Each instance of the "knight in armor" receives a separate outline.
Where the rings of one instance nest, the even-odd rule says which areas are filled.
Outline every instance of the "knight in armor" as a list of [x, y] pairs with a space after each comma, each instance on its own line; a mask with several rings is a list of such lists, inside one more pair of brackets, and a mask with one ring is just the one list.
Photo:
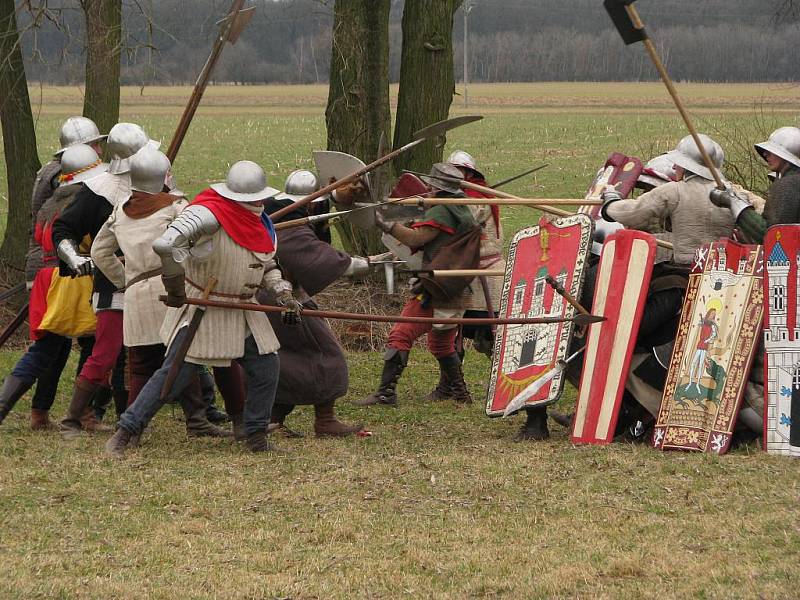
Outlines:
[[[59, 186], [38, 211], [34, 237], [41, 248], [42, 268], [38, 269], [31, 289], [29, 313], [30, 337], [34, 342], [16, 365], [0, 390], [0, 422], [2, 422], [19, 399], [42, 377], [54, 377], [57, 386], [56, 367], [59, 375], [69, 353], [73, 337], [77, 338], [84, 356], [88, 357], [92, 347], [95, 319], [90, 303], [92, 284], [90, 278], [74, 278], [60, 273], [53, 234], [53, 224], [61, 213], [70, 206], [85, 181], [106, 171], [108, 166], [102, 162], [93, 148], [83, 144], [75, 144], [63, 151], [59, 164]], [[48, 398], [49, 403], [42, 408], [45, 412], [38, 428], [47, 428], [47, 416], [52, 400]], [[84, 245], [81, 250], [85, 255], [89, 248]], [[75, 416], [79, 420], [85, 416], [81, 413]]]
[[[128, 200], [130, 193], [129, 158], [151, 141], [142, 128], [132, 123], [119, 123], [110, 130], [107, 140], [107, 146], [113, 158], [106, 172], [85, 182], [71, 204], [59, 217], [53, 227], [53, 235], [62, 275], [80, 277], [92, 275], [93, 265], [90, 257], [77, 251], [83, 240], [95, 237], [115, 206]], [[62, 434], [68, 438], [79, 435], [83, 428], [80, 416], [91, 411], [90, 404], [95, 394], [103, 388], [108, 388], [111, 372], [116, 367], [117, 375], [112, 379], [114, 401], [118, 415], [124, 411], [128, 400], [124, 384], [124, 364], [120, 358], [123, 344], [122, 326], [123, 294], [100, 272], [94, 275], [93, 284], [92, 305], [98, 317], [94, 348], [76, 380], [74, 392], [66, 415], [61, 424]], [[100, 425], [104, 429], [110, 431], [109, 427]]]
[[[210, 290], [209, 299], [256, 304], [255, 293], [263, 287], [285, 308], [283, 319], [288, 323], [299, 323], [302, 306], [293, 297], [291, 284], [283, 279], [274, 259], [276, 243], [272, 224], [264, 213], [263, 202], [277, 192], [267, 185], [265, 172], [252, 161], [239, 161], [230, 168], [225, 183], [214, 184], [199, 194], [190, 206], [181, 212], [151, 247], [161, 258], [163, 284], [167, 294], [166, 302], [169, 308], [161, 330], [162, 338], [168, 348], [165, 361], [142, 389], [135, 401], [120, 418], [119, 428], [106, 445], [106, 453], [119, 458], [137, 438], [163, 404], [183, 391], [197, 375], [202, 365], [228, 367], [235, 361], [244, 369], [247, 393], [240, 430], [250, 452], [266, 452], [274, 449], [266, 436], [279, 376], [278, 341], [265, 313], [208, 307], [204, 310], [193, 337], [187, 338], [198, 307], [184, 304], [187, 297], [200, 298], [206, 289]], [[176, 365], [177, 375], [170, 389], [162, 390], [183, 341], [189, 345], [183, 362]], [[216, 287], [208, 286], [215, 279]]]
[[[347, 392], [349, 384], [346, 357], [336, 336], [325, 319], [305, 319], [297, 326], [286, 326], [278, 314], [268, 314], [270, 322], [279, 342], [280, 375], [271, 418], [272, 424], [290, 438], [302, 435], [286, 427], [285, 420], [297, 405], [313, 405], [315, 414], [314, 431], [318, 437], [329, 436], [339, 437], [355, 434], [364, 428], [360, 425], [350, 425], [337, 420], [335, 413], [335, 401]], [[369, 259], [354, 257], [335, 249], [320, 237], [320, 232], [306, 226], [278, 230], [276, 258], [285, 278], [292, 283], [294, 296], [305, 308], [318, 309], [313, 297], [342, 276], [362, 275], [370, 270]], [[319, 186], [316, 176], [309, 171], [299, 170], [289, 174], [285, 184], [285, 192], [265, 201], [265, 211], [270, 214], [316, 191]], [[262, 291], [257, 297], [265, 303], [270, 303], [266, 293]], [[280, 220], [297, 219], [297, 213], [291, 212]]]
[[[182, 195], [164, 192], [165, 182], [171, 164], [166, 156], [153, 148], [145, 147], [130, 158], [131, 195], [128, 200], [115, 206], [109, 218], [95, 237], [91, 250], [91, 257], [96, 267], [118, 289], [160, 267], [160, 257], [152, 250], [152, 244], [188, 204]], [[129, 396], [131, 403], [163, 362], [166, 351], [160, 336], [160, 329], [166, 315], [166, 307], [158, 298], [166, 292], [158, 276], [134, 282], [126, 289], [123, 316], [123, 332], [124, 344], [128, 351]], [[232, 434], [209, 422], [206, 415], [207, 399], [203, 396], [201, 381], [197, 377], [180, 397], [180, 403], [185, 415], [188, 437], [228, 437]], [[228, 410], [234, 415], [241, 415], [242, 405]], [[118, 255], [120, 251], [124, 256], [124, 263]]]
[[[471, 397], [463, 376], [460, 357], [456, 351], [455, 343], [458, 329], [456, 325], [438, 325], [399, 323], [390, 330], [380, 383], [376, 392], [354, 404], [361, 405], [397, 405], [396, 385], [407, 364], [411, 348], [416, 339], [427, 333], [429, 351], [437, 358], [452, 398], [459, 403], [471, 403]], [[385, 221], [380, 213], [376, 210], [376, 223], [378, 227], [412, 250], [421, 251], [427, 264], [435, 257], [443, 246], [456, 236], [467, 232], [476, 226], [476, 221], [468, 207], [452, 205], [448, 206], [440, 205], [428, 207], [421, 221], [407, 227], [401, 224]], [[458, 317], [464, 314], [466, 293], [450, 301], [434, 301], [426, 291], [415, 289], [415, 294], [404, 306], [402, 316], [417, 316]], [[433, 166], [430, 177], [424, 177], [425, 182], [441, 197], [465, 197], [459, 184], [436, 178], [444, 176], [461, 180], [463, 177], [459, 169], [448, 163], [438, 163]]]

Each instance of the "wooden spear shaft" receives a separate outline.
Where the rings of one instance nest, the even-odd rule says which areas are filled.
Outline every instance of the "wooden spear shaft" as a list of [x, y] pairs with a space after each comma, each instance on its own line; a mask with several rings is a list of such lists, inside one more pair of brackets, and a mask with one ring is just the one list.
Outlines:
[[602, 200], [568, 199], [535, 199], [519, 198], [515, 199], [503, 198], [443, 198], [431, 197], [422, 199], [411, 198], [407, 199], [398, 199], [395, 204], [404, 205], [410, 205], [414, 206], [422, 203], [433, 206], [440, 205], [470, 205], [529, 206], [533, 205], [562, 206], [602, 206]]

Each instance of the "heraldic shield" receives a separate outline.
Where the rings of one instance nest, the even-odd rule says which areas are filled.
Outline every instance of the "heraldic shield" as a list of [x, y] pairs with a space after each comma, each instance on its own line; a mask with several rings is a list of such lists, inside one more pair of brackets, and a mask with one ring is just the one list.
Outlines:
[[656, 244], [653, 235], [633, 230], [619, 230], [606, 238], [597, 270], [592, 309], [593, 314], [605, 317], [605, 321], [593, 324], [589, 327], [571, 437], [572, 443], [607, 444], [613, 440], [624, 390], [649, 288], [656, 251]]
[[780, 225], [769, 228], [764, 241], [764, 250], [766, 274], [763, 279], [764, 289], [764, 347], [765, 353], [764, 386], [764, 446], [767, 453], [800, 456], [800, 304], [798, 296], [800, 292], [800, 225]]
[[762, 327], [764, 290], [762, 282], [763, 254], [761, 246], [740, 244], [729, 240], [722, 240], [702, 247], [697, 251], [684, 302], [661, 404], [653, 435], [652, 445], [658, 449], [677, 449], [721, 453], [727, 452]]
[[[585, 200], [600, 200], [602, 193], [608, 185], [613, 185], [623, 198], [627, 198], [634, 188], [643, 170], [643, 163], [637, 158], [629, 157], [615, 151], [609, 156], [604, 166], [600, 169], [585, 195]], [[594, 220], [601, 219], [600, 206], [587, 205], [580, 207], [579, 212], [589, 214]]]
[[[580, 297], [593, 230], [593, 222], [590, 216], [580, 214], [553, 220], [541, 219], [538, 226], [523, 229], [514, 236], [510, 245], [500, 309], [502, 318], [546, 316], [571, 318], [575, 316], [575, 309], [545, 282], [548, 275], [560, 282], [568, 293], [575, 297]], [[505, 408], [516, 395], [551, 370], [566, 357], [573, 332], [573, 324], [569, 322], [558, 323], [497, 326], [491, 374], [487, 393], [486, 412], [489, 417], [502, 416]], [[553, 378], [526, 402], [525, 406], [543, 406], [557, 401], [563, 389], [564, 377], [563, 371]]]

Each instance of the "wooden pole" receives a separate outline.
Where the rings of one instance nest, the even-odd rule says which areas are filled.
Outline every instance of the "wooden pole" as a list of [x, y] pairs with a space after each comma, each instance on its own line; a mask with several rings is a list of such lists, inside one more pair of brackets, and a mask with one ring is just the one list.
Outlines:
[[585, 205], [596, 206], [602, 206], [603, 200], [567, 199], [538, 199], [518, 198], [514, 199], [504, 198], [445, 198], [429, 197], [425, 198], [391, 199], [392, 201], [396, 200], [395, 204], [404, 205], [413, 205], [426, 204], [431, 206], [442, 205], [479, 205], [522, 206], [540, 205], [555, 206], [581, 206]]

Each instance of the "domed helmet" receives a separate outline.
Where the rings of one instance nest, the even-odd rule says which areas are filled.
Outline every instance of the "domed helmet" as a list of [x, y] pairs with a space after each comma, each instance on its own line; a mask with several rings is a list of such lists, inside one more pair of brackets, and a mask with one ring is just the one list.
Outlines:
[[465, 151], [461, 150], [456, 150], [450, 154], [446, 162], [457, 167], [468, 169], [475, 172], [481, 177], [484, 175], [477, 169], [474, 157]]
[[262, 168], [254, 162], [245, 160], [236, 163], [230, 168], [225, 182], [212, 184], [211, 188], [225, 198], [238, 202], [252, 202], [274, 197], [279, 191], [267, 185], [266, 176]]
[[169, 159], [161, 152], [148, 146], [146, 146], [129, 159], [130, 167], [131, 190], [152, 194], [163, 192], [167, 175], [171, 166]]
[[[290, 173], [285, 182], [284, 188], [284, 192], [276, 196], [277, 199], [289, 199], [295, 202], [317, 191], [320, 187], [319, 181], [317, 177], [312, 171], [306, 170], [295, 170]], [[315, 199], [313, 202], [319, 202], [324, 201], [326, 197]]]
[[69, 185], [83, 182], [107, 171], [108, 165], [103, 163], [93, 148], [85, 144], [76, 144], [67, 148], [63, 153], [61, 159], [62, 170], [59, 179], [59, 186]]
[[449, 163], [436, 163], [432, 166], [429, 176], [419, 176], [424, 182], [435, 190], [439, 190], [449, 193], [457, 193], [461, 191], [459, 183], [445, 179], [440, 179], [439, 177], [462, 180], [464, 179], [462, 172], [456, 167]]
[[[705, 166], [701, 152], [691, 135], [682, 139], [673, 151], [666, 154], [674, 164], [679, 166], [696, 175], [708, 180], [713, 181], [713, 176], [710, 170]], [[713, 164], [718, 170], [722, 168], [725, 156], [721, 146], [710, 137], [704, 134], [699, 134], [700, 139]]]
[[781, 127], [773, 132], [766, 142], [755, 144], [756, 151], [764, 158], [767, 152], [777, 156], [782, 159], [796, 166], [800, 167], [800, 128], [796, 127]]
[[674, 161], [670, 158], [668, 154], [662, 154], [652, 159], [647, 163], [638, 179], [638, 182], [651, 187], [657, 187], [675, 180]]
[[67, 148], [76, 144], [84, 144], [88, 145], [105, 140], [108, 136], [100, 134], [98, 127], [92, 120], [81, 116], [75, 116], [67, 119], [62, 126], [59, 133], [59, 139], [61, 148], [53, 155], [57, 157], [64, 153]]
[[151, 141], [141, 126], [131, 123], [117, 123], [109, 132], [107, 140], [107, 147], [113, 157], [109, 168], [109, 172], [116, 175], [127, 173], [130, 168], [128, 159], [148, 144], [156, 150], [161, 145], [157, 142]]

